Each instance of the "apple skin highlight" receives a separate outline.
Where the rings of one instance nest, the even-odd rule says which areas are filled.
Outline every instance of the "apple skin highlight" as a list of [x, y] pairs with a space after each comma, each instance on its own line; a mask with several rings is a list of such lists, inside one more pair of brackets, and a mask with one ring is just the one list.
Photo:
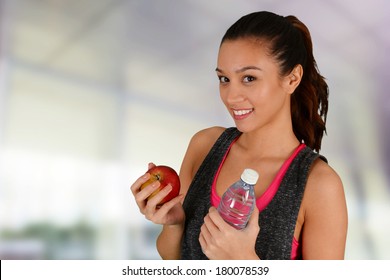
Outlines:
[[170, 193], [161, 200], [157, 206], [160, 206], [174, 198], [178, 196], [180, 191], [180, 179], [176, 171], [172, 168], [168, 166], [163, 165], [159, 165], [153, 167], [146, 172], [150, 174], [150, 179], [143, 184], [142, 183], [141, 190], [147, 186], [156, 181], [160, 182], [159, 188], [150, 195], [147, 199], [148, 200], [155, 196], [159, 192], [169, 184], [173, 187]]

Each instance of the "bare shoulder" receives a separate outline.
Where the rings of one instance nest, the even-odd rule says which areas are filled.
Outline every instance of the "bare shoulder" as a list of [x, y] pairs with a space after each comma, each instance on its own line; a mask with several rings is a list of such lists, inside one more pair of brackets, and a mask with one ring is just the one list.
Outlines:
[[348, 216], [343, 184], [341, 179], [334, 169], [321, 159], [317, 159], [313, 165], [308, 178], [301, 207], [304, 216], [303, 235], [303, 257], [306, 259], [343, 259], [344, 257], [347, 230], [348, 226]]
[[332, 167], [320, 159], [317, 159], [314, 163], [310, 172], [309, 175], [302, 203], [305, 211], [305, 218], [306, 222], [332, 219], [334, 223], [339, 223], [340, 227], [346, 229], [347, 221], [347, 209], [343, 183], [340, 177]]
[[226, 130], [226, 128], [217, 126], [207, 128], [200, 131], [195, 134], [194, 135], [191, 140], [190, 145], [201, 146], [205, 145], [208, 146], [204, 148], [211, 148], [211, 147], [222, 133]]
[[180, 172], [180, 176], [184, 193], [187, 189], [194, 176], [197, 171], [213, 145], [226, 128], [220, 127], [215, 126], [215, 127], [206, 128], [194, 134], [190, 141], [185, 155], [182, 164]]
[[320, 195], [320, 196], [337, 192], [337, 193], [341, 192], [344, 195], [343, 185], [340, 177], [334, 169], [329, 165], [321, 159], [317, 159], [313, 164], [308, 179], [307, 186], [307, 190], [315, 196]]
[[189, 158], [193, 165], [192, 168], [193, 174], [198, 169], [201, 163], [204, 159], [216, 141], [226, 128], [220, 127], [212, 127], [205, 129], [198, 132], [193, 136], [189, 144], [187, 151], [186, 157], [190, 157]]

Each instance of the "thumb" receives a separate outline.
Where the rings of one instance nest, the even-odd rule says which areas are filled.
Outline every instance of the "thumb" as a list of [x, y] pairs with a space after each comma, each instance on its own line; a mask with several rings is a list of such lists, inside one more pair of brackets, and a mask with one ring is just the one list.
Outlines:
[[247, 228], [248, 226], [248, 228], [252, 228], [256, 227], [259, 228], [259, 211], [257, 207], [255, 206], [253, 211], [248, 222]]
[[153, 162], [149, 162], [151, 163], [148, 163], [148, 170], [156, 166]]

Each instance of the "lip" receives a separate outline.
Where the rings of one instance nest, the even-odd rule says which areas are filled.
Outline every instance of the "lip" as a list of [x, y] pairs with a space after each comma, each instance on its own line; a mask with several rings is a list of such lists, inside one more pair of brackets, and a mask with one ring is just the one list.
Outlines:
[[237, 120], [242, 120], [248, 117], [253, 113], [254, 109], [252, 108], [248, 109], [232, 109], [232, 114], [234, 119]]

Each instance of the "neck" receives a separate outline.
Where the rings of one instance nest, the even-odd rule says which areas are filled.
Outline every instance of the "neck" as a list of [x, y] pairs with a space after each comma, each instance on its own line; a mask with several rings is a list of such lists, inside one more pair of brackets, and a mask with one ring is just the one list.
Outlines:
[[288, 154], [297, 147], [300, 143], [293, 132], [292, 127], [293, 126], [274, 129], [276, 128], [268, 129], [265, 127], [260, 129], [246, 132], [243, 133], [238, 140], [238, 144], [246, 151], [256, 155], [261, 156], [267, 157], [269, 156], [273, 157], [282, 156], [288, 153]]

